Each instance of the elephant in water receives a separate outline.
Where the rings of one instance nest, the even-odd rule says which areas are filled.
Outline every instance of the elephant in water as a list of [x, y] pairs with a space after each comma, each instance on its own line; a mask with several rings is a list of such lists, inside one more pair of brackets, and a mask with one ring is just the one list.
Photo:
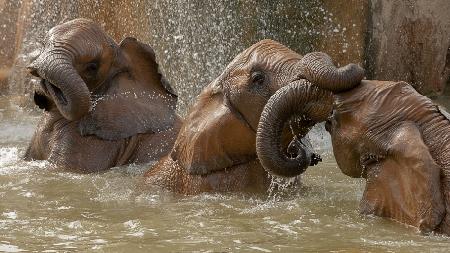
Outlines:
[[[339, 166], [343, 173], [352, 177], [363, 177], [367, 181], [360, 205], [360, 211], [365, 214], [373, 214], [418, 227], [421, 232], [426, 233], [434, 231], [450, 235], [450, 115], [436, 105], [428, 98], [415, 91], [413, 87], [403, 82], [362, 80], [364, 71], [359, 68], [335, 68], [330, 57], [323, 53], [313, 53], [303, 57], [305, 76], [319, 87], [334, 93], [334, 109], [325, 127], [331, 135], [334, 155]], [[291, 175], [278, 168], [294, 161], [279, 152], [275, 158], [268, 155], [280, 141], [280, 126], [295, 113], [309, 117], [309, 108], [308, 103], [320, 101], [320, 96], [311, 101], [311, 96], [302, 96], [305, 85], [291, 85], [279, 90], [268, 102], [262, 114], [258, 132], [257, 145], [258, 155], [262, 163], [268, 170], [280, 175]]]
[[[253, 45], [235, 57], [222, 74], [208, 85], [201, 93], [185, 119], [171, 153], [164, 157], [145, 174], [147, 184], [159, 186], [183, 194], [197, 194], [202, 192], [221, 191], [219, 192], [234, 191], [259, 192], [267, 190], [270, 184], [270, 178], [257, 159], [255, 146], [256, 140], [256, 131], [261, 113], [267, 101], [277, 90], [286, 85], [298, 82], [301, 73], [299, 64], [302, 56], [282, 45], [272, 40], [263, 40]], [[305, 146], [303, 141], [295, 140], [291, 142], [293, 135], [290, 128], [296, 133], [302, 130], [303, 121], [291, 121], [290, 127], [283, 128], [283, 148], [289, 147], [290, 152], [294, 153], [297, 146]], [[310, 151], [310, 164], [316, 164], [320, 157]], [[317, 107], [317, 113], [323, 112], [327, 113], [330, 109]], [[329, 108], [331, 108], [331, 96]]]
[[34, 101], [44, 112], [37, 129], [25, 154], [25, 160], [47, 160], [61, 168], [85, 173], [101, 171], [116, 166], [132, 163], [141, 163], [158, 159], [169, 152], [176, 138], [181, 122], [175, 112], [177, 97], [168, 83], [159, 71], [154, 52], [151, 47], [132, 38], [125, 38], [119, 45], [103, 31], [99, 25], [88, 19], [76, 19], [52, 28], [45, 39], [45, 44], [39, 55], [28, 67], [30, 73], [40, 79], [40, 86], [34, 94]]

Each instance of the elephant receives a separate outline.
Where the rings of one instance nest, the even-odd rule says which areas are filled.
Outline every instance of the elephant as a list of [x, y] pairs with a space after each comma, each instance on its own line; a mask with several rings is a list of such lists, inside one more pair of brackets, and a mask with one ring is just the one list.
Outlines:
[[[171, 152], [160, 160], [145, 173], [145, 185], [156, 185], [174, 192], [187, 195], [198, 194], [204, 192], [263, 192], [268, 189], [271, 179], [257, 159], [255, 143], [256, 139], [256, 131], [261, 113], [267, 101], [278, 89], [291, 83], [297, 83], [299, 79], [301, 55], [296, 53], [285, 46], [275, 41], [267, 39], [256, 43], [238, 54], [218, 77], [202, 90], [197, 100], [188, 113], [181, 128]], [[316, 154], [310, 149], [305, 140], [295, 139], [292, 131], [296, 133], [302, 130], [303, 121], [298, 120], [283, 129], [283, 147], [293, 153], [297, 150], [296, 146], [302, 146], [310, 158], [309, 162], [313, 165], [320, 161], [320, 156]], [[317, 107], [318, 115], [321, 110], [327, 112], [328, 108], [322, 109]]]
[[[303, 56], [305, 77], [313, 82], [303, 81], [309, 85], [332, 93], [334, 105], [326, 122], [326, 128], [331, 136], [334, 156], [339, 167], [344, 174], [356, 178], [364, 178], [366, 182], [365, 189], [360, 202], [360, 212], [389, 218], [399, 222], [417, 227], [421, 233], [437, 232], [450, 235], [450, 115], [444, 110], [436, 105], [428, 98], [420, 94], [410, 85], [401, 81], [362, 80], [364, 76], [363, 68], [336, 68], [327, 54], [318, 52]], [[284, 87], [275, 93], [265, 106], [258, 128], [257, 143], [258, 157], [267, 170], [282, 176], [294, 175], [301, 172], [293, 168], [287, 173], [284, 161], [294, 163], [297, 162], [278, 151], [271, 157], [269, 152], [280, 145], [280, 126], [295, 114], [310, 118], [317, 123], [321, 121], [310, 116], [309, 110], [310, 96], [301, 95], [305, 85], [301, 86], [297, 84]], [[322, 99], [313, 97], [315, 104]]]
[[49, 31], [45, 39], [45, 43], [39, 54], [28, 67], [29, 72], [41, 81], [34, 94], [34, 103], [44, 111], [30, 144], [24, 155], [25, 160], [46, 160], [60, 168], [70, 171], [85, 173], [102, 171], [115, 166], [133, 163], [145, 163], [158, 159], [170, 151], [181, 125], [181, 119], [176, 113], [177, 96], [165, 78], [161, 73], [152, 48], [134, 38], [128, 37], [118, 44], [102, 30], [99, 25], [89, 19], [75, 19], [56, 26]]

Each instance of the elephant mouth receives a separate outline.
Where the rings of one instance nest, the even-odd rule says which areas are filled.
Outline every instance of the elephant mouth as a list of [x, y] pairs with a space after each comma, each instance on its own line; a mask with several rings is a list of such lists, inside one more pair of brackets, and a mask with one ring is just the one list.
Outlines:
[[51, 95], [56, 101], [62, 105], [67, 105], [68, 103], [68, 102], [65, 96], [61, 90], [61, 89], [51, 83], [47, 80], [46, 79], [42, 79], [41, 84], [41, 86], [46, 93]]

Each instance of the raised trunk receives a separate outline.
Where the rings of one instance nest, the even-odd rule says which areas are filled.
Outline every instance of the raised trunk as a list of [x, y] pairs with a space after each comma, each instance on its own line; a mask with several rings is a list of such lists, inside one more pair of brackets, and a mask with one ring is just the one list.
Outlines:
[[327, 54], [319, 52], [306, 54], [301, 60], [301, 67], [302, 75], [317, 86], [317, 87], [305, 80], [300, 81], [284, 87], [277, 91], [271, 98], [266, 105], [260, 119], [257, 135], [257, 151], [259, 159], [266, 170], [274, 174], [282, 176], [294, 176], [303, 172], [309, 166], [310, 157], [304, 157], [308, 154], [301, 147], [296, 158], [292, 158], [288, 157], [281, 148], [281, 132], [284, 125], [289, 119], [296, 115], [302, 117], [306, 127], [310, 127], [316, 123], [321, 121], [325, 121], [331, 113], [333, 100], [332, 95], [328, 90], [336, 93], [350, 89], [358, 85], [364, 76], [364, 69], [353, 63], [341, 68], [336, 68], [331, 59]]
[[331, 58], [327, 54], [320, 52], [313, 52], [305, 55], [301, 60], [301, 65], [302, 73], [306, 79], [317, 85], [321, 88], [329, 90], [333, 92], [341, 92], [357, 86], [364, 77], [364, 69], [355, 64], [349, 64], [340, 68], [336, 68], [333, 63]]
[[[259, 160], [265, 169], [270, 173], [281, 176], [290, 177], [298, 175], [305, 171], [310, 164], [311, 160], [307, 151], [298, 146], [297, 156], [293, 158], [289, 157], [283, 149], [281, 145], [281, 137], [283, 128], [286, 122], [293, 118], [300, 119], [304, 124], [305, 129], [311, 127], [317, 122], [325, 121], [332, 111], [332, 94], [313, 85], [309, 82], [305, 80], [301, 80], [292, 83], [278, 90], [269, 100], [265, 106], [260, 119], [257, 132], [256, 144], [256, 148]], [[304, 136], [299, 136], [300, 140]], [[305, 133], [308, 131], [301, 131]]]
[[52, 98], [61, 114], [68, 120], [75, 120], [79, 119], [88, 113], [91, 105], [90, 94], [89, 90], [85, 83], [73, 66], [73, 58], [71, 54], [64, 50], [52, 50], [42, 54], [28, 68], [31, 73], [38, 76], [43, 79], [43, 87]]

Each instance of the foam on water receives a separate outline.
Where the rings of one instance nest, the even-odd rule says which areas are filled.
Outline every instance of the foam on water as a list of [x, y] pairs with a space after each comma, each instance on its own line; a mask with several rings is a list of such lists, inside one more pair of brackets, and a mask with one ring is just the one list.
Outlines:
[[[302, 176], [302, 184], [297, 184], [295, 180], [273, 180], [273, 189], [261, 195], [212, 193], [195, 196], [180, 196], [157, 188], [144, 190], [139, 187], [142, 173], [152, 164], [121, 166], [104, 173], [84, 175], [58, 171], [44, 161], [25, 162], [20, 160], [28, 141], [29, 135], [13, 131], [8, 132], [8, 141], [0, 143], [0, 251], [10, 252], [31, 251], [43, 251], [50, 252], [103, 250], [101, 251], [164, 252], [184, 251], [207, 252], [240, 251], [280, 252], [328, 251], [332, 250], [351, 251], [364, 251], [447, 252], [450, 245], [448, 237], [436, 235], [422, 236], [414, 229], [383, 218], [359, 215], [358, 206], [364, 187], [364, 181], [343, 176], [328, 149], [330, 136], [319, 128], [311, 132], [309, 138], [318, 153], [324, 156], [324, 162], [307, 170]], [[4, 126], [33, 125], [35, 118], [26, 116], [6, 117], [6, 121], [0, 122]]]
[[10, 148], [0, 148], [0, 168], [2, 167], [6, 167], [6, 166], [15, 162], [17, 162], [19, 155], [18, 156], [19, 151], [18, 148], [14, 147]]
[[20, 247], [10, 244], [6, 244], [0, 243], [0, 251], [3, 252], [21, 252], [26, 251], [19, 248]]

